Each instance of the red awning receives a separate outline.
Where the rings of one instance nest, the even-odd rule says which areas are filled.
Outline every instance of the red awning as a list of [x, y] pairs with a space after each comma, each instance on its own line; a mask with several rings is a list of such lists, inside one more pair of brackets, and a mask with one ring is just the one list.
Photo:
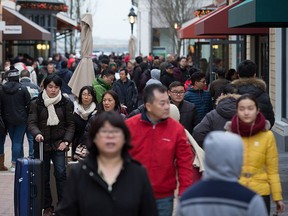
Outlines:
[[225, 38], [227, 37], [222, 35], [218, 35], [212, 36], [214, 35], [208, 36], [200, 36], [195, 34], [195, 25], [201, 20], [207, 16], [210, 16], [208, 15], [201, 17], [196, 17], [182, 24], [182, 26], [178, 31], [178, 38], [181, 39], [203, 39], [220, 38]]
[[[268, 34], [269, 32], [269, 28], [228, 28], [228, 10], [242, 2], [243, 1], [238, 1], [229, 5], [223, 6], [217, 9], [210, 14], [209, 14], [195, 24], [195, 34], [199, 36], [203, 35], [207, 36], [208, 35], [251, 35]], [[245, 16], [245, 14], [242, 15]]]

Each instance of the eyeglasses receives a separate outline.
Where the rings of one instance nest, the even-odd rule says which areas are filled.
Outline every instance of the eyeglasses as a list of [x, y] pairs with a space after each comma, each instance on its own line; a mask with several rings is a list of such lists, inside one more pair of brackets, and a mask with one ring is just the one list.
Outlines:
[[99, 132], [100, 135], [107, 136], [111, 134], [111, 135], [115, 136], [119, 136], [122, 132], [122, 130], [120, 129], [108, 130], [104, 129], [100, 129]]
[[178, 95], [182, 95], [186, 92], [182, 91], [171, 91], [172, 94]]
[[198, 82], [206, 83], [206, 80], [201, 80]]

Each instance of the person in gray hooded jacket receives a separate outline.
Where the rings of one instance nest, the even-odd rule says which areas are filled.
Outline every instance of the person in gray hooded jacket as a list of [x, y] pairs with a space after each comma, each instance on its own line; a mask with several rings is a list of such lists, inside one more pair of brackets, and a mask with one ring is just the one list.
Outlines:
[[160, 72], [162, 72], [158, 69], [152, 69], [151, 72], [151, 78], [146, 82], [146, 86], [152, 84], [158, 84], [162, 85], [162, 83], [160, 81]]
[[192, 215], [203, 216], [211, 215], [216, 216], [256, 216], [268, 216], [267, 211], [263, 199], [254, 192], [238, 183], [238, 179], [240, 175], [243, 161], [243, 144], [240, 136], [229, 132], [217, 131], [212, 131], [204, 141], [205, 161], [205, 171], [201, 180], [192, 186], [185, 192], [183, 194], [177, 206], [177, 216], [188, 216]]

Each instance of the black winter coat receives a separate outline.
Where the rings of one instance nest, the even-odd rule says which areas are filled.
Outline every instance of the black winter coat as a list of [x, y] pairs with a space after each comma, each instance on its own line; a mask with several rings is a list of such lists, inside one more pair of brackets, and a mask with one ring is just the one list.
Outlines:
[[99, 176], [98, 171], [97, 160], [91, 156], [88, 156], [85, 160], [72, 167], [68, 177], [67, 183], [65, 184], [63, 198], [57, 207], [56, 212], [57, 216], [109, 216], [157, 216], [158, 214], [152, 189], [145, 169], [139, 163], [127, 158], [124, 163], [123, 167], [116, 181], [112, 186], [112, 190], [109, 191], [107, 183]]
[[163, 85], [167, 87], [168, 90], [170, 84], [175, 81], [176, 81], [176, 79], [173, 74], [170, 74], [166, 72], [161, 76], [160, 75], [160, 80]]
[[2, 117], [5, 123], [7, 129], [10, 126], [16, 126], [22, 124], [27, 124], [30, 102], [30, 95], [26, 87], [22, 85], [18, 82], [13, 81], [9, 81], [3, 85], [2, 88], [2, 92], [1, 90], [0, 95], [2, 110], [1, 108], [2, 113]]
[[236, 80], [235, 80], [231, 83], [234, 84], [238, 90], [238, 93], [241, 95], [245, 94], [249, 94], [253, 95], [256, 99], [258, 103], [261, 112], [270, 123], [272, 128], [275, 122], [275, 117], [272, 104], [271, 103], [270, 98], [267, 92], [266, 83], [262, 80], [258, 78], [241, 78]]
[[[180, 118], [180, 122], [184, 127], [185, 129], [189, 131], [190, 134], [192, 134], [194, 126], [196, 125], [197, 118], [197, 112], [196, 107], [194, 104], [184, 100], [179, 104], [178, 110], [179, 108]], [[172, 100], [171, 103], [173, 103]]]
[[127, 112], [129, 113], [137, 107], [137, 99], [138, 93], [137, 88], [134, 82], [128, 79], [127, 80], [126, 82], [122, 82], [119, 78], [113, 85], [112, 91], [113, 90], [117, 93], [119, 97], [120, 103], [126, 105], [127, 107]]
[[28, 121], [28, 129], [32, 134], [34, 138], [40, 133], [44, 138], [44, 151], [57, 150], [61, 142], [64, 141], [71, 143], [73, 139], [75, 127], [73, 117], [73, 106], [72, 102], [67, 99], [62, 95], [61, 101], [54, 105], [56, 113], [58, 117], [59, 121], [58, 125], [54, 126], [47, 126], [48, 111], [44, 104], [44, 101], [42, 97], [42, 91], [37, 99], [32, 100], [31, 104]]

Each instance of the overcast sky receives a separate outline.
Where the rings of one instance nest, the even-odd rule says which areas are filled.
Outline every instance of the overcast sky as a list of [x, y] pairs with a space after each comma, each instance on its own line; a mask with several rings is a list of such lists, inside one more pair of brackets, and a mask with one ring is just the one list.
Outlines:
[[[132, 5], [130, 0], [92, 0], [91, 2], [95, 1], [94, 6], [95, 4], [96, 10], [92, 12], [93, 16], [93, 37], [100, 37], [106, 39], [119, 39], [128, 40], [130, 36], [131, 32], [131, 27], [128, 21], [128, 16], [130, 9]], [[135, 35], [135, 26], [133, 32]]]

